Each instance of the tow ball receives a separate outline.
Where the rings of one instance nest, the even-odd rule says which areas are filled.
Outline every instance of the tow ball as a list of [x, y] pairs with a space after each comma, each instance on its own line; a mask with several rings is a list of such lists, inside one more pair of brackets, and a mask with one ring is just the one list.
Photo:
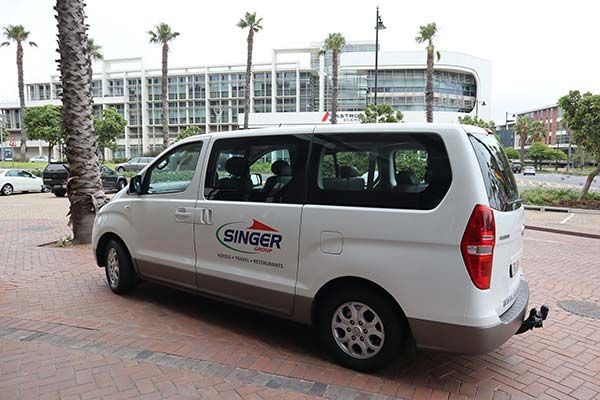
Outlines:
[[523, 321], [519, 329], [515, 334], [520, 334], [526, 332], [535, 328], [539, 328], [543, 327], [543, 321], [547, 318], [549, 311], [548, 305], [542, 305], [539, 311], [537, 308], [533, 308], [530, 310], [528, 318]]

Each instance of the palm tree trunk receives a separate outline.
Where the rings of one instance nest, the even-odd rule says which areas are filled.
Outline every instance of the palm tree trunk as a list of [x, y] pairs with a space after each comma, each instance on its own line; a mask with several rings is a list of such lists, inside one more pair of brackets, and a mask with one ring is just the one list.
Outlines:
[[583, 187], [580, 193], [578, 200], [580, 202], [584, 199], [589, 190], [594, 179], [600, 172], [600, 157], [598, 157], [596, 161], [597, 161], [597, 165], [595, 169], [589, 174]]
[[49, 143], [48, 150], [48, 162], [51, 162], [52, 158], [52, 153], [54, 145], [51, 143]]
[[249, 122], [250, 106], [250, 90], [252, 90], [250, 86], [251, 78], [252, 59], [253, 51], [253, 41], [254, 31], [250, 26], [247, 41], [247, 58], [245, 90], [244, 105], [244, 116], [243, 129], [248, 129]]
[[433, 84], [433, 73], [434, 53], [434, 49], [432, 45], [428, 45], [427, 51], [426, 90], [425, 94], [426, 106], [426, 119], [428, 123], [433, 123], [433, 105], [434, 101]]
[[169, 131], [168, 122], [169, 122], [168, 107], [168, 48], [169, 50], [168, 43], [164, 42], [162, 48], [162, 80], [161, 84], [162, 98], [162, 122], [163, 144], [163, 148], [166, 149], [169, 143]]
[[333, 85], [332, 92], [332, 107], [331, 124], [337, 124], [338, 92], [338, 71], [339, 65], [338, 53], [337, 49], [332, 49], [332, 65], [333, 69], [332, 84]]
[[24, 80], [23, 75], [24, 75], [23, 66], [23, 49], [21, 41], [17, 41], [17, 58], [18, 82], [18, 86], [20, 106], [20, 117], [19, 115], [20, 123], [21, 136], [20, 145], [20, 157], [23, 162], [26, 158], [26, 149], [27, 135], [25, 127], [23, 122], [25, 110]]
[[108, 201], [102, 188], [100, 172], [96, 150], [97, 137], [94, 130], [89, 75], [89, 62], [85, 50], [87, 38], [83, 0], [57, 0], [55, 9], [57, 13], [59, 52], [60, 56], [59, 65], [63, 93], [62, 98], [62, 120], [66, 135], [66, 153], [70, 171], [67, 183], [67, 191], [70, 203], [70, 222], [72, 226], [74, 240], [79, 243], [90, 243], [95, 214]]

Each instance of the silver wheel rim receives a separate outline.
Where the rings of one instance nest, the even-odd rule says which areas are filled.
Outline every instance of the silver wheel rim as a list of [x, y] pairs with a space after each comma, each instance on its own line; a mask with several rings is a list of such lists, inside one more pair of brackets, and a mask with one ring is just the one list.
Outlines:
[[10, 185], [5, 185], [3, 189], [4, 190], [2, 190], [5, 195], [9, 195], [12, 194], [13, 189], [12, 188]]
[[373, 357], [380, 353], [385, 341], [385, 334], [382, 320], [372, 308], [360, 302], [347, 302], [338, 307], [332, 316], [331, 327], [333, 336], [336, 343], [345, 353], [354, 358], [359, 359], [368, 359]]
[[119, 262], [118, 255], [116, 249], [111, 247], [108, 251], [107, 258], [107, 263], [106, 267], [108, 272], [108, 278], [111, 288], [117, 288], [119, 283]]

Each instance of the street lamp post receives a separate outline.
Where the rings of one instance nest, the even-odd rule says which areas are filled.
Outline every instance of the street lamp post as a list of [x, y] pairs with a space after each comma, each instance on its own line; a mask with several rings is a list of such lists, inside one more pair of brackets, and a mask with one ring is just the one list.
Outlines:
[[475, 100], [476, 102], [476, 118], [478, 118], [478, 115], [479, 103], [481, 103], [482, 107], [487, 105], [486, 104], [485, 101], [481, 101], [477, 99]]
[[376, 14], [376, 24], [375, 28], [376, 32], [375, 45], [375, 71], [374, 94], [374, 104], [377, 105], [378, 81], [378, 59], [379, 41], [378, 43], [379, 30], [387, 29], [386, 28], [382, 21], [381, 17], [379, 13], [379, 8], [377, 5]]
[[3, 115], [0, 114], [0, 160], [3, 164], [4, 162], [4, 150], [3, 143], [4, 119]]

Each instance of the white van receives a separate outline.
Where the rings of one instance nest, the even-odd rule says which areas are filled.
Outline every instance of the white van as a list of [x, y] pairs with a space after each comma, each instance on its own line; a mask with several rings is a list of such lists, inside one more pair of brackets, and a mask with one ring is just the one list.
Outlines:
[[199, 135], [178, 143], [156, 158], [98, 213], [94, 228], [93, 245], [98, 265], [105, 268], [110, 289], [120, 294], [130, 291], [139, 278], [218, 298], [316, 326], [325, 346], [342, 365], [366, 372], [385, 365], [409, 344], [452, 352], [479, 353], [493, 350], [515, 334], [541, 325], [548, 309], [534, 310], [524, 322], [529, 294], [520, 263], [523, 250], [524, 213], [510, 165], [495, 136], [479, 128], [452, 124], [370, 124], [337, 126], [293, 127]]

